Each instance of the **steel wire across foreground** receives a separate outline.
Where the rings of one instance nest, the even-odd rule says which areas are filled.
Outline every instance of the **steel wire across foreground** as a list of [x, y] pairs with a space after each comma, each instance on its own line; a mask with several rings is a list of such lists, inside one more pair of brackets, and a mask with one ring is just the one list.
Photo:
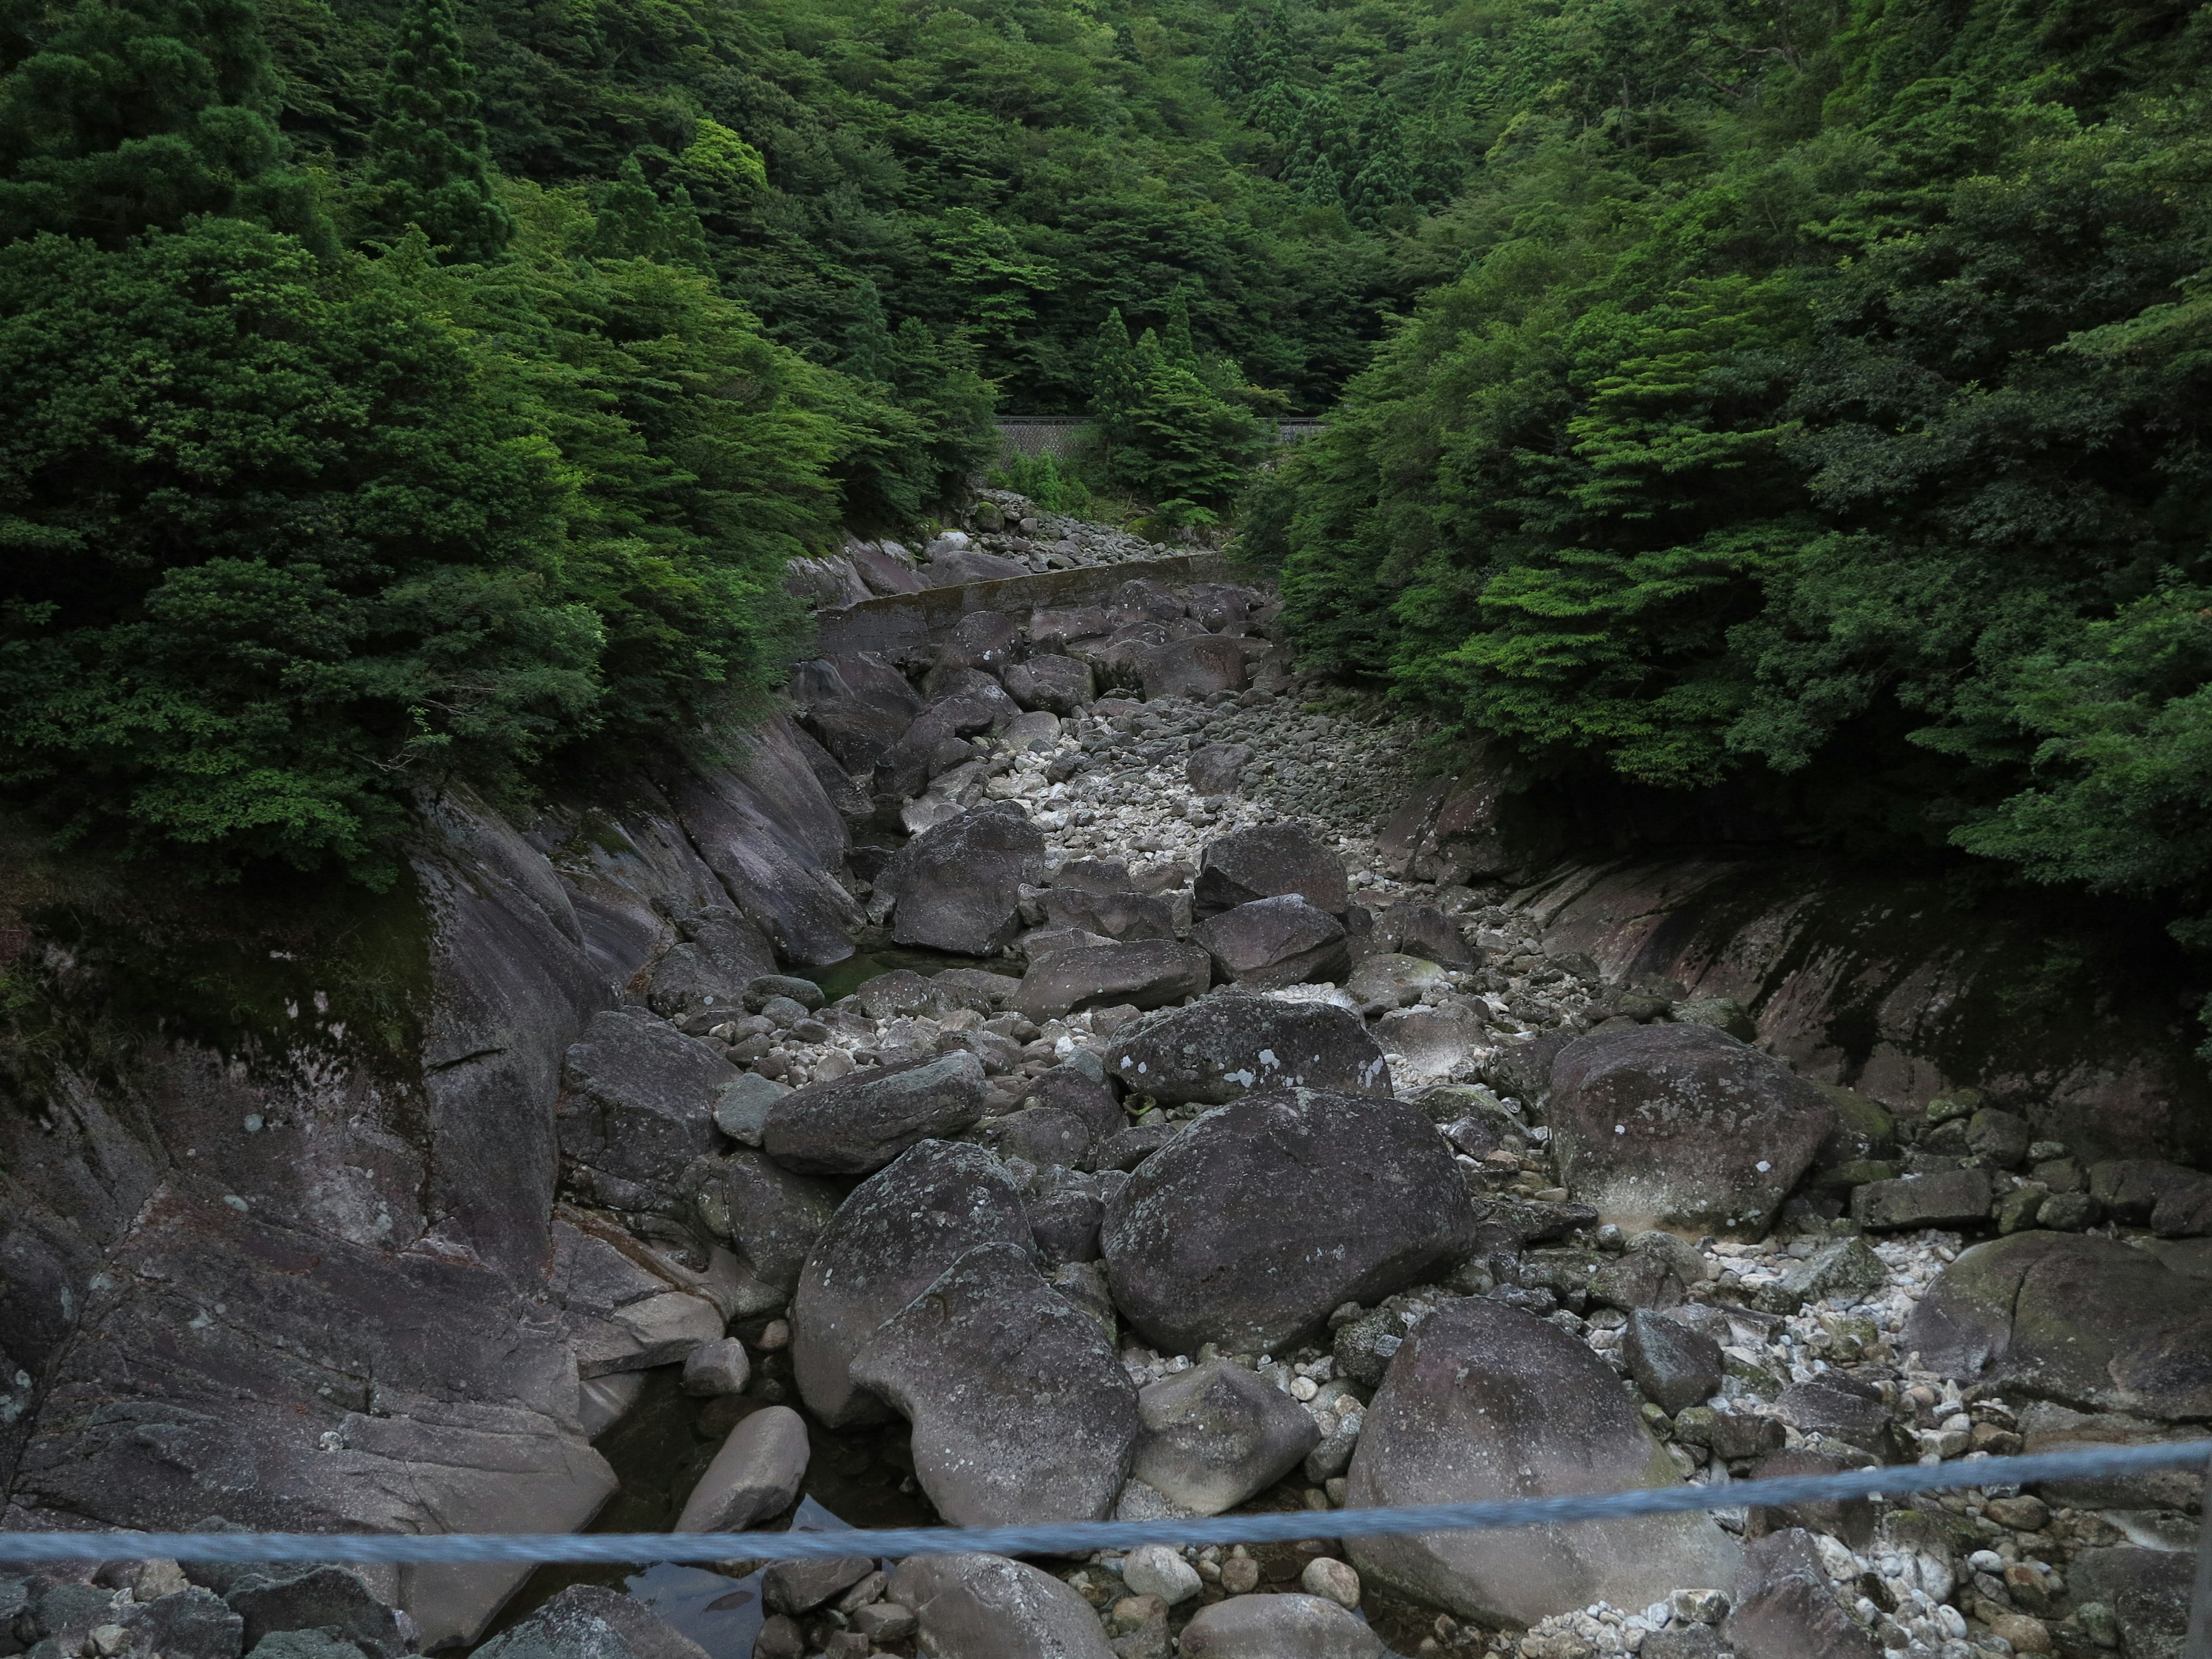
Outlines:
[[1542, 1498], [1437, 1505], [1292, 1511], [1183, 1519], [971, 1528], [927, 1528], [707, 1534], [453, 1534], [88, 1532], [0, 1532], [0, 1561], [22, 1562], [166, 1558], [199, 1561], [339, 1562], [393, 1564], [622, 1564], [788, 1560], [827, 1557], [897, 1558], [936, 1553], [1061, 1556], [1153, 1543], [1181, 1547], [1551, 1526], [1727, 1509], [1780, 1506], [2185, 1468], [2212, 1461], [2212, 1439], [1864, 1469], [1821, 1475]]

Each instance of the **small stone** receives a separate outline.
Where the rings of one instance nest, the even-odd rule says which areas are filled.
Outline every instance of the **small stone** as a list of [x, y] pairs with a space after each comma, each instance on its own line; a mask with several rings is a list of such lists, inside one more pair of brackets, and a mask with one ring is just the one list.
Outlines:
[[1257, 1587], [1261, 1577], [1257, 1561], [1243, 1556], [1232, 1556], [1221, 1563], [1221, 1583], [1223, 1589], [1230, 1595], [1251, 1594]]
[[1123, 1564], [1123, 1582], [1134, 1595], [1156, 1595], [1171, 1607], [1199, 1595], [1203, 1584], [1195, 1569], [1176, 1551], [1162, 1545], [1146, 1545], [1132, 1551]]
[[685, 1394], [698, 1396], [714, 1396], [742, 1394], [750, 1378], [750, 1364], [742, 1342], [732, 1337], [700, 1345], [684, 1363], [682, 1385]]
[[1686, 1589], [1677, 1590], [1669, 1597], [1669, 1607], [1674, 1618], [1685, 1623], [1717, 1625], [1725, 1616], [1730, 1605], [1724, 1592], [1716, 1589]]
[[788, 1346], [791, 1340], [791, 1328], [788, 1320], [779, 1318], [769, 1322], [763, 1328], [757, 1346], [763, 1352], [771, 1352], [781, 1350]]
[[1988, 1623], [1993, 1634], [2010, 1643], [2014, 1653], [2026, 1655], [2050, 1654], [2056, 1650], [2048, 1629], [2042, 1620], [2019, 1613], [1999, 1613], [1989, 1617]]
[[2044, 1500], [2030, 1493], [2015, 1497], [1989, 1499], [1984, 1507], [1985, 1515], [1998, 1524], [2017, 1531], [2040, 1531], [2049, 1523], [2051, 1511]]
[[1308, 1564], [1301, 1576], [1301, 1585], [1307, 1593], [1333, 1602], [1350, 1611], [1359, 1606], [1361, 1588], [1358, 1572], [1346, 1563], [1331, 1557], [1318, 1557]]

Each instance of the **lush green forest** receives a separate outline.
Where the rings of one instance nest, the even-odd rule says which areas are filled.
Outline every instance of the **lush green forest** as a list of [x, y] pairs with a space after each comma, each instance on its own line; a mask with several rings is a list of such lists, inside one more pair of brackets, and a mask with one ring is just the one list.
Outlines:
[[[2212, 901], [2212, 105], [2206, 97], [2212, 9], [2168, 0], [2093, 7], [2061, 1], [1568, 3], [1498, 5], [1468, 32], [1482, 166], [1419, 235], [1464, 266], [1427, 293], [1350, 388], [1328, 430], [1261, 483], [1248, 510], [1248, 544], [1281, 570], [1298, 640], [1315, 659], [1382, 683], [1465, 733], [1498, 733], [1540, 775], [1612, 777], [1682, 792], [1725, 785], [1808, 838], [1858, 848], [1964, 848], [1993, 872], [2153, 898], [2193, 919]], [[2212, 945], [2204, 921], [2176, 930]]]

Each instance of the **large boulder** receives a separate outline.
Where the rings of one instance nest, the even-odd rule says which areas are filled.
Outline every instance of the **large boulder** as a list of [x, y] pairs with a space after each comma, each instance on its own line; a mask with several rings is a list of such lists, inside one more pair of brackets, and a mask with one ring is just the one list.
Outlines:
[[1761, 1236], [1835, 1123], [1835, 1109], [1820, 1091], [1774, 1059], [1709, 1026], [1669, 1024], [1594, 1032], [1565, 1046], [1551, 1071], [1553, 1141], [1564, 1181], [1575, 1195], [1632, 1231], [1655, 1226], [1739, 1235]]
[[674, 1208], [686, 1165], [717, 1145], [712, 1108], [720, 1091], [739, 1075], [717, 1047], [681, 1033], [641, 1010], [599, 1012], [565, 1055], [556, 1117], [562, 1154], [576, 1187], [614, 1208], [644, 1210]]
[[744, 989], [756, 978], [775, 972], [776, 963], [772, 947], [758, 928], [726, 907], [715, 907], [679, 926], [684, 939], [666, 951], [653, 970], [647, 1001], [654, 1012], [672, 1021], [702, 1014], [743, 1012]]
[[1257, 899], [1297, 893], [1316, 908], [1342, 917], [1349, 905], [1348, 878], [1341, 858], [1325, 846], [1309, 826], [1300, 822], [1288, 822], [1234, 831], [1206, 847], [1194, 890], [1194, 907], [1201, 915], [1225, 909]]
[[1136, 1392], [1102, 1327], [1047, 1286], [1029, 1249], [1012, 1243], [982, 1245], [961, 1257], [876, 1332], [854, 1358], [852, 1377], [894, 1405], [914, 1425], [911, 1443], [916, 1477], [944, 1520], [955, 1526], [1017, 1525], [1107, 1519], [1125, 1480], [1138, 1433]]
[[1282, 1002], [1261, 996], [1235, 994], [1213, 995], [1190, 1007], [1166, 1010], [1132, 1022], [1116, 1033], [1107, 1050], [1107, 1065], [1126, 1087], [1165, 1103], [1224, 1103], [1256, 1090], [1302, 1087], [1346, 1093], [1389, 1095], [1393, 1085], [1383, 1053], [1356, 1015], [1328, 1004]]
[[893, 1571], [887, 1583], [888, 1597], [917, 1615], [923, 1653], [959, 1659], [1117, 1659], [1096, 1615], [1085, 1600], [1061, 1581], [1035, 1567], [997, 1555], [937, 1555], [910, 1556]]
[[1203, 1608], [1183, 1630], [1178, 1651], [1186, 1659], [1386, 1659], [1385, 1645], [1366, 1623], [1335, 1602], [1310, 1595], [1284, 1593], [1235, 1596]]
[[1314, 1416], [1250, 1370], [1225, 1360], [1214, 1360], [1147, 1386], [1138, 1395], [1137, 1407], [1144, 1433], [1137, 1446], [1131, 1474], [1175, 1503], [1198, 1514], [1223, 1513], [1272, 1485], [1301, 1463], [1322, 1438]]
[[895, 899], [894, 942], [981, 957], [995, 954], [1019, 928], [1020, 888], [1042, 882], [1045, 838], [1014, 802], [994, 802], [917, 835], [889, 861], [876, 880], [876, 890]]
[[1250, 744], [1218, 741], [1200, 746], [1192, 751], [1185, 765], [1186, 781], [1194, 792], [1201, 796], [1224, 795], [1236, 789], [1255, 752]]
[[1918, 1350], [1929, 1369], [2011, 1398], [2044, 1399], [2085, 1411], [2117, 1412], [2172, 1422], [2212, 1419], [2212, 1281], [2177, 1272], [2157, 1255], [2105, 1237], [2027, 1231], [1974, 1246], [1942, 1270], [1911, 1315], [1898, 1344], [1900, 1352]]
[[1078, 887], [1054, 887], [1041, 896], [1040, 901], [1049, 926], [1075, 928], [1115, 940], [1171, 939], [1176, 937], [1174, 906], [1164, 896], [1132, 891], [1101, 892]]
[[1374, 952], [1398, 953], [1421, 958], [1448, 967], [1466, 968], [1474, 966], [1474, 957], [1457, 927], [1442, 909], [1432, 904], [1405, 902], [1390, 907], [1376, 918], [1365, 947]]
[[1751, 1541], [1745, 1551], [1744, 1579], [1723, 1626], [1724, 1638], [1740, 1659], [1881, 1659], [1882, 1649], [1839, 1605], [1810, 1534], [1802, 1528], [1786, 1528]]
[[[1405, 1337], [1370, 1406], [1350, 1467], [1346, 1507], [1398, 1506], [1543, 1498], [1676, 1485], [1674, 1462], [1651, 1437], [1612, 1370], [1581, 1341], [1547, 1321], [1485, 1297], [1446, 1302]], [[1603, 1600], [1622, 1607], [1642, 1607], [1681, 1586], [1728, 1586], [1738, 1568], [1737, 1546], [1708, 1516], [1695, 1514], [1479, 1533], [1449, 1532], [1350, 1540], [1350, 1552], [1361, 1573], [1402, 1595], [1487, 1621], [1525, 1625]]]
[[1231, 1352], [1270, 1351], [1312, 1331], [1344, 1301], [1371, 1302], [1459, 1260], [1473, 1246], [1474, 1216], [1449, 1148], [1420, 1110], [1401, 1101], [1305, 1090], [1276, 1090], [1206, 1113], [1144, 1162], [1106, 1204], [1101, 1241], [1114, 1299], [1131, 1324], [1164, 1352], [1190, 1352], [1208, 1340]]
[[1202, 634], [1150, 648], [1140, 659], [1140, 675], [1145, 695], [1149, 699], [1173, 696], [1202, 696], [1220, 691], [1242, 690], [1246, 684], [1246, 655], [1236, 640], [1219, 635]]
[[797, 1498], [810, 1459], [810, 1443], [805, 1419], [787, 1407], [770, 1406], [751, 1413], [732, 1428], [687, 1498], [673, 1530], [679, 1532], [719, 1532], [746, 1530], [782, 1512]]
[[951, 1264], [975, 1247], [995, 1242], [1026, 1245], [1031, 1235], [1021, 1188], [995, 1158], [979, 1146], [925, 1140], [866, 1182], [850, 1195], [807, 1257], [791, 1307], [793, 1376], [808, 1408], [831, 1427], [889, 1416], [880, 1402], [854, 1384], [850, 1362], [881, 1324], [924, 1291]]
[[1014, 1003], [1023, 1016], [1036, 1023], [1095, 1006], [1129, 1006], [1152, 1009], [1203, 994], [1211, 981], [1211, 962], [1205, 950], [1176, 940], [1152, 939], [1048, 951], [1031, 963]]
[[1025, 565], [967, 546], [941, 546], [942, 539], [932, 544], [930, 562], [921, 573], [926, 586], [937, 586], [994, 581], [1030, 574]]
[[799, 710], [802, 722], [848, 775], [866, 775], [896, 745], [925, 708], [921, 698], [897, 668], [872, 653], [857, 653], [808, 660], [793, 667], [788, 693]]
[[700, 1182], [696, 1207], [710, 1231], [731, 1242], [760, 1280], [790, 1294], [809, 1249], [831, 1221], [843, 1197], [834, 1184], [787, 1170], [762, 1152], [746, 1148], [709, 1164]]
[[919, 1064], [868, 1071], [799, 1089], [776, 1098], [768, 1108], [763, 1145], [769, 1156], [789, 1170], [817, 1175], [866, 1175], [881, 1169], [920, 1141], [956, 1134], [981, 1117], [987, 1088], [983, 1066], [975, 1054], [961, 1049]]
[[1337, 918], [1313, 906], [1301, 896], [1294, 894], [1248, 902], [1197, 923], [1191, 935], [1212, 957], [1219, 977], [1257, 990], [1312, 981], [1338, 981], [1348, 971], [1350, 963], [1346, 930]]
[[704, 1650], [669, 1626], [637, 1599], [598, 1585], [571, 1584], [522, 1621], [477, 1650], [487, 1659], [707, 1659]]
[[1086, 664], [1059, 653], [1042, 653], [1006, 669], [1003, 677], [1005, 689], [1024, 710], [1042, 710], [1063, 716], [1074, 715], [1095, 699], [1095, 687], [1091, 670]]

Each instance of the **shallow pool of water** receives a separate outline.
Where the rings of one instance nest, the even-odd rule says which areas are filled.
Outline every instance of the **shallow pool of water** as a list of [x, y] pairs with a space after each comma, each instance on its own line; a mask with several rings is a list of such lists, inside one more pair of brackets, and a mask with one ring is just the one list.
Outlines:
[[948, 969], [958, 968], [976, 969], [1016, 978], [1004, 957], [980, 958], [924, 949], [885, 945], [863, 949], [853, 957], [820, 970], [813, 976], [827, 999], [832, 1001], [854, 992], [870, 979], [897, 969], [908, 969], [927, 977]]

